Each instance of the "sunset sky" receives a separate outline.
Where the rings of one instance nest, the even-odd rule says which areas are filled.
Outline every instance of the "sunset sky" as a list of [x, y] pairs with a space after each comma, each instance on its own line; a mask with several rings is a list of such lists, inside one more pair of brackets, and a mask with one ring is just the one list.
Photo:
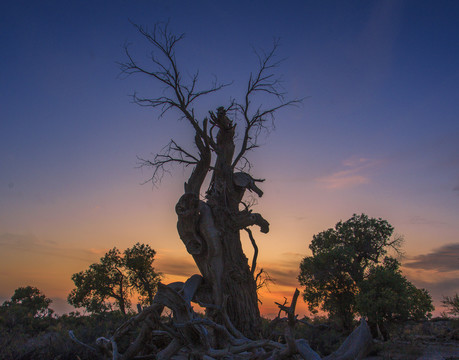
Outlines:
[[[250, 154], [254, 177], [267, 179], [261, 186], [265, 194], [255, 207], [272, 225], [268, 235], [253, 231], [260, 248], [259, 263], [277, 281], [261, 295], [263, 315], [270, 316], [276, 311], [274, 303], [292, 295], [297, 283], [299, 261], [308, 254], [312, 236], [359, 212], [388, 220], [405, 239], [403, 273], [417, 286], [428, 288], [437, 306], [442, 297], [459, 291], [459, 2], [455, 1], [156, 1], [23, 1], [2, 1], [0, 14], [0, 302], [8, 298], [18, 286], [34, 285], [55, 301], [51, 307], [60, 312], [72, 310], [64, 301], [72, 287], [71, 274], [85, 269], [113, 246], [123, 250], [137, 242], [150, 244], [157, 252], [156, 268], [165, 275], [164, 283], [184, 279], [198, 271], [177, 235], [174, 205], [181, 195], [188, 171], [178, 167], [156, 187], [141, 184], [151, 176], [149, 169], [137, 169], [137, 156], [148, 157], [162, 149], [171, 138], [186, 145], [192, 142], [192, 129], [172, 111], [159, 120], [157, 111], [133, 105], [130, 96], [135, 91], [146, 97], [156, 97], [164, 89], [142, 76], [121, 77], [118, 62], [124, 61], [123, 44], [130, 43], [134, 55], [146, 64], [151, 49], [128, 20], [151, 28], [155, 23], [169, 20], [172, 31], [187, 34], [176, 54], [184, 75], [200, 71], [202, 88], [211, 83], [214, 77], [234, 85], [196, 104], [199, 117], [241, 96], [251, 71], [256, 70], [257, 60], [252, 49], [269, 49], [275, 38], [280, 38], [279, 58], [286, 58], [278, 70], [289, 98], [306, 98], [301, 106], [282, 110], [276, 115], [275, 130], [263, 139], [263, 146]], [[252, 251], [249, 240], [244, 237], [243, 244], [250, 259]], [[298, 311], [307, 312], [303, 301]]]

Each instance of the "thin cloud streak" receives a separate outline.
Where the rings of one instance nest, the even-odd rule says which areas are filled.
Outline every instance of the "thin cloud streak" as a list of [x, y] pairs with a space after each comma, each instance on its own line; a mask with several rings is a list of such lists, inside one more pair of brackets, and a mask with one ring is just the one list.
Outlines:
[[270, 276], [273, 280], [276, 286], [298, 287], [299, 285], [297, 278], [299, 271], [300, 270], [296, 270], [278, 269], [269, 268], [266, 270]]
[[445, 222], [428, 219], [425, 218], [421, 216], [414, 216], [410, 219], [409, 223], [411, 224], [420, 225], [425, 225], [440, 226], [448, 224]]
[[191, 276], [193, 274], [199, 273], [198, 269], [194, 262], [187, 256], [182, 256], [180, 257], [162, 253], [158, 251], [159, 255], [157, 257], [155, 267], [162, 273], [167, 276], [168, 275], [187, 277]]
[[444, 296], [451, 296], [458, 292], [459, 290], [459, 272], [452, 278], [447, 278], [443, 279], [436, 277], [435, 281], [429, 281], [418, 279], [412, 278], [414, 279], [409, 278], [417, 288], [424, 288], [428, 290], [433, 299], [436, 313], [438, 313], [445, 310], [442, 305], [441, 302]]
[[297, 278], [299, 274], [299, 265], [304, 255], [299, 253], [291, 252], [285, 252], [281, 254], [283, 259], [279, 262], [271, 263], [265, 263], [261, 265], [267, 272], [273, 280], [276, 287], [284, 287], [282, 286], [293, 288], [300, 286]]
[[0, 234], [0, 245], [2, 249], [2, 254], [7, 255], [8, 250], [13, 251], [27, 252], [60, 258], [65, 258], [73, 260], [77, 260], [87, 262], [94, 258], [95, 254], [102, 256], [105, 250], [95, 249], [74, 249], [58, 247], [56, 243], [52, 241], [43, 241], [32, 235], [27, 235], [7, 233]]
[[404, 264], [405, 267], [417, 269], [430, 270], [435, 270], [441, 272], [459, 271], [459, 243], [453, 243], [441, 247], [428, 254], [424, 255], [419, 255], [411, 259], [411, 261]]
[[370, 177], [366, 172], [370, 169], [380, 164], [380, 161], [373, 160], [361, 157], [352, 157], [341, 162], [344, 169], [335, 172], [330, 175], [318, 178], [315, 179], [321, 186], [327, 189], [339, 189], [348, 188], [369, 183], [371, 182]]
[[318, 182], [322, 184], [325, 188], [330, 189], [337, 189], [353, 187], [359, 185], [366, 184], [370, 182], [369, 178], [361, 175], [353, 175], [351, 171], [341, 171], [331, 175], [327, 177], [317, 179]]

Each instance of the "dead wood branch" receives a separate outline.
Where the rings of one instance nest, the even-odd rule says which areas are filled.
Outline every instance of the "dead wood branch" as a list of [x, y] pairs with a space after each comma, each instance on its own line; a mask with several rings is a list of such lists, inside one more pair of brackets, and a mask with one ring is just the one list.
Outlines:
[[368, 354], [371, 349], [373, 345], [373, 341], [372, 337], [371, 332], [365, 320], [362, 318], [360, 324], [346, 339], [342, 344], [338, 350], [325, 358], [324, 360], [359, 360], [364, 358]]
[[[110, 339], [101, 338], [97, 341], [100, 350], [81, 342], [70, 332], [71, 339], [99, 354], [103, 354], [108, 358], [119, 360], [138, 359], [185, 359], [190, 356], [205, 359], [271, 359], [275, 360], [300, 358], [306, 360], [320, 360], [320, 356], [311, 348], [305, 339], [295, 339], [295, 325], [298, 321], [295, 311], [299, 290], [295, 291], [290, 305], [276, 303], [281, 311], [287, 313], [287, 318], [280, 318], [280, 314], [271, 324], [283, 324], [285, 344], [269, 339], [263, 339], [251, 340], [242, 335], [232, 324], [225, 310], [225, 300], [219, 310], [223, 323], [218, 323], [206, 317], [198, 317], [192, 309], [190, 301], [194, 299], [202, 283], [202, 276], [194, 275], [184, 283], [174, 283], [167, 285], [160, 284], [153, 305], [144, 309], [138, 314], [120, 326]], [[362, 319], [360, 326], [347, 338], [336, 352], [323, 359], [326, 360], [339, 360], [362, 359], [370, 350], [372, 343], [371, 335], [366, 322]], [[130, 331], [134, 326], [142, 328], [136, 338], [122, 354], [119, 350], [117, 345], [124, 337], [129, 336]], [[164, 306], [172, 310], [172, 318], [168, 320], [168, 325], [158, 317]], [[156, 337], [162, 339], [163, 345], [159, 348], [154, 345]]]
[[[244, 229], [248, 234], [249, 238], [254, 249], [254, 252], [252, 260], [251, 273], [253, 277], [256, 269], [256, 268], [258, 253], [258, 247], [254, 238], [252, 232], [249, 228], [244, 228]], [[259, 276], [258, 274], [257, 277]]]
[[91, 346], [84, 343], [78, 339], [77, 339], [72, 330], [69, 330], [69, 335], [72, 340], [77, 343], [97, 353], [98, 351], [97, 349]]
[[287, 349], [285, 349], [279, 354], [280, 358], [286, 358], [296, 353], [298, 353], [298, 349], [296, 345], [294, 334], [294, 330], [296, 323], [296, 318], [295, 311], [297, 300], [299, 295], [299, 291], [300, 290], [296, 289], [292, 298], [291, 306], [287, 307], [278, 303], [276, 303], [281, 310], [287, 314], [287, 325], [285, 329], [285, 338], [287, 345]]
[[238, 213], [234, 218], [235, 225], [237, 229], [244, 229], [250, 226], [256, 225], [260, 227], [260, 231], [263, 233], [269, 233], [269, 222], [263, 218], [262, 214], [257, 213], [253, 213], [249, 211], [243, 210]]

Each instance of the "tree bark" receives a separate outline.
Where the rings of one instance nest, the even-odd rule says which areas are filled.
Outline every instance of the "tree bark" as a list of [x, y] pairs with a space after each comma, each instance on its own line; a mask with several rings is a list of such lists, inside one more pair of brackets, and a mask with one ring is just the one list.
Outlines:
[[[269, 223], [259, 214], [253, 214], [247, 210], [239, 211], [239, 205], [246, 189], [254, 188], [249, 180], [246, 187], [241, 186], [241, 181], [234, 181], [232, 162], [234, 151], [234, 126], [221, 107], [216, 115], [213, 114], [211, 123], [218, 128], [216, 147], [217, 156], [214, 167], [210, 186], [206, 196], [206, 201], [199, 200], [199, 192], [203, 179], [209, 168], [209, 162], [203, 144], [196, 143], [201, 153], [201, 160], [185, 185], [185, 192], [175, 207], [178, 217], [178, 232], [188, 251], [193, 257], [204, 279], [203, 286], [211, 289], [211, 301], [215, 307], [225, 311], [236, 328], [249, 338], [258, 338], [260, 318], [255, 281], [243, 251], [240, 236], [240, 230], [250, 225], [259, 225], [264, 233], [269, 231]], [[221, 323], [223, 319], [217, 319], [221, 311], [214, 314], [215, 320]], [[225, 305], [227, 309], [221, 309]], [[261, 190], [256, 192], [262, 194]]]
[[[221, 107], [203, 119], [195, 115], [194, 105], [201, 97], [214, 93], [229, 85], [216, 83], [204, 90], [197, 90], [198, 74], [192, 75], [188, 83], [184, 80], [176, 59], [176, 46], [185, 35], [176, 35], [170, 32], [167, 25], [158, 25], [151, 31], [134, 24], [139, 31], [153, 47], [151, 68], [140, 66], [125, 46], [127, 61], [121, 64], [123, 74], [143, 74], [166, 88], [159, 97], [145, 98], [133, 95], [134, 102], [142, 106], [161, 108], [161, 115], [172, 109], [177, 110], [194, 130], [194, 141], [197, 151], [189, 151], [172, 140], [162, 153], [156, 154], [153, 160], [140, 159], [142, 165], [154, 168], [151, 181], [159, 181], [169, 165], [175, 163], [194, 167], [191, 176], [185, 184], [185, 192], [176, 205], [178, 232], [188, 251], [193, 257], [203, 277], [203, 282], [198, 293], [210, 301], [213, 308], [220, 308], [220, 315], [226, 313], [222, 306], [226, 304], [226, 312], [237, 328], [247, 336], [255, 338], [259, 335], [259, 314], [256, 284], [242, 249], [239, 231], [255, 224], [266, 234], [269, 230], [269, 223], [259, 214], [252, 214], [248, 208], [240, 212], [239, 206], [247, 189], [261, 197], [264, 193], [255, 183], [260, 181], [241, 171], [249, 163], [246, 157], [247, 152], [258, 147], [258, 137], [263, 131], [271, 128], [270, 122], [279, 109], [302, 102], [298, 100], [285, 101], [280, 79], [274, 73], [280, 62], [275, 58], [279, 43], [275, 41], [271, 50], [265, 53], [256, 53], [258, 60], [258, 69], [249, 75], [246, 88], [239, 101], [233, 100], [228, 108]], [[264, 106], [256, 96], [260, 94], [267, 95], [278, 101], [278, 105]], [[201, 187], [209, 172], [213, 172], [205, 200], [201, 199]], [[235, 152], [235, 129], [237, 123], [239, 127], [241, 140]], [[226, 112], [231, 110], [235, 122], [228, 118]]]
[[360, 324], [346, 339], [339, 348], [339, 349], [325, 358], [324, 360], [359, 360], [364, 358], [370, 351], [373, 345], [373, 341], [370, 330], [365, 320], [362, 318]]

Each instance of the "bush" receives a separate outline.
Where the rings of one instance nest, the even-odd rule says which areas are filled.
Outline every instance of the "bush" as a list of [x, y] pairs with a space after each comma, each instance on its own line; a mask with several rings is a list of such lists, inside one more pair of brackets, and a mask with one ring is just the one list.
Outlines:
[[98, 355], [86, 348], [72, 341], [69, 335], [69, 330], [72, 330], [77, 338], [81, 341], [90, 345], [94, 346], [97, 338], [101, 336], [109, 337], [129, 316], [122, 315], [119, 311], [97, 315], [82, 316], [78, 313], [73, 313], [47, 319], [39, 319], [41, 327], [39, 331], [28, 332], [24, 332], [22, 327], [7, 327], [0, 325], [0, 359], [5, 360], [46, 360], [50, 359], [69, 360], [76, 360], [76, 353], [81, 360], [97, 359]]
[[389, 338], [388, 326], [392, 323], [410, 320], [424, 320], [431, 317], [431, 311], [434, 309], [430, 295], [425, 289], [418, 289], [402, 275], [399, 269], [400, 265], [397, 260], [391, 259], [380, 265], [372, 267], [367, 277], [360, 285], [360, 292], [356, 297], [356, 309], [363, 316], [367, 317], [370, 326], [375, 336], [381, 331], [385, 339]]

